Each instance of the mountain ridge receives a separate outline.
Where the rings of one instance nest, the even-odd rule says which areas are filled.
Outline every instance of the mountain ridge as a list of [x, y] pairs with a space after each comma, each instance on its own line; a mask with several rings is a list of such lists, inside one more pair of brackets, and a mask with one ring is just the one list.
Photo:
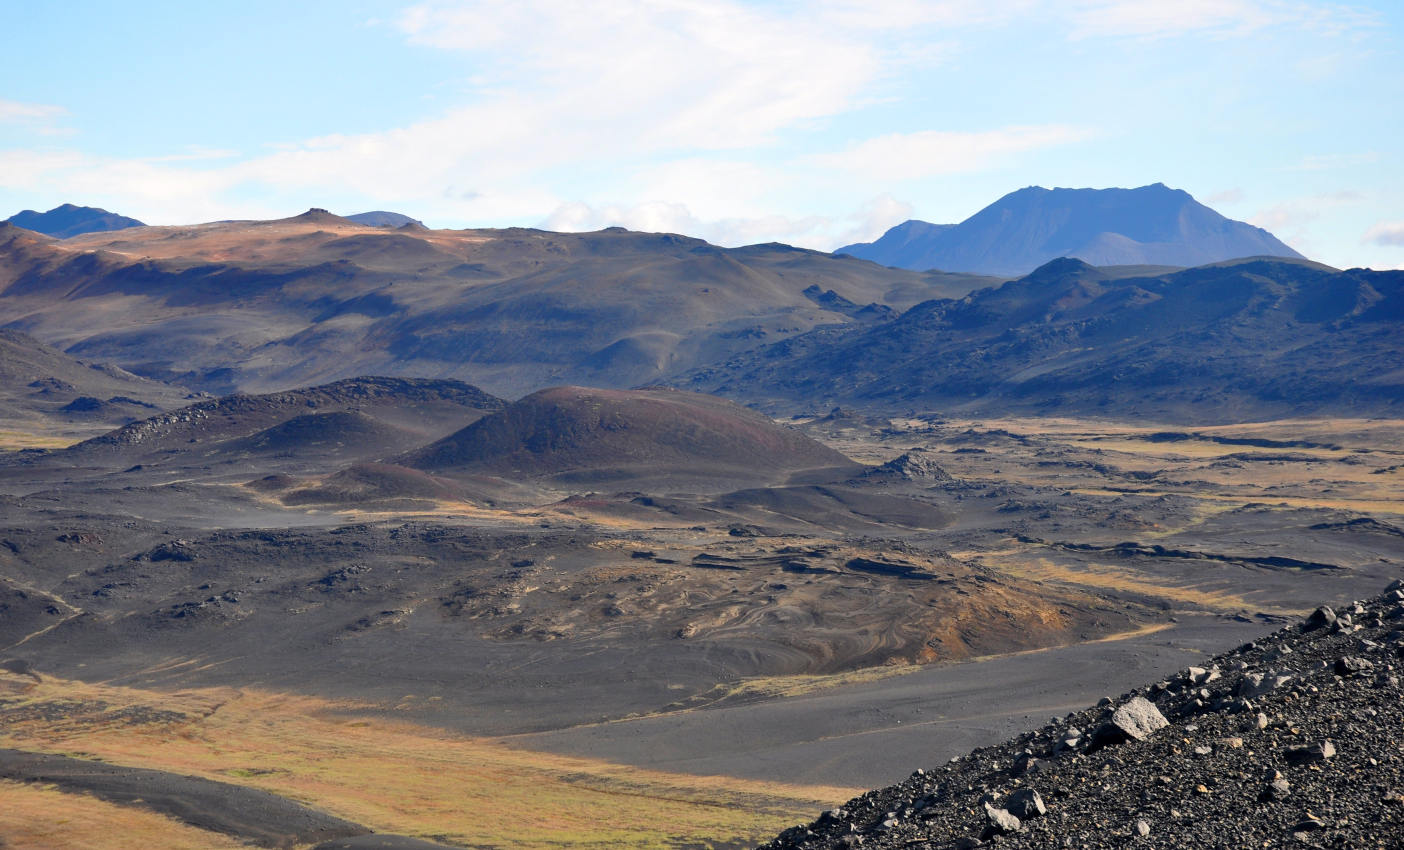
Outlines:
[[[132, 371], [216, 394], [269, 391], [366, 374], [458, 378], [510, 398], [559, 383], [630, 387], [821, 325], [860, 321], [852, 315], [875, 303], [862, 321], [938, 296], [958, 295], [996, 281], [978, 276], [916, 273], [787, 246], [720, 247], [680, 235], [610, 230], [588, 233], [558, 233], [518, 228], [499, 230], [429, 230], [408, 224], [394, 229], [372, 227], [317, 209], [279, 220], [143, 228], [50, 241], [9, 224], [0, 229], [0, 326], [12, 326], [80, 357], [113, 361]], [[838, 297], [820, 304], [803, 293], [811, 285]]]
[[99, 208], [80, 206], [66, 203], [42, 213], [27, 209], [10, 217], [7, 222], [29, 230], [62, 239], [93, 232], [105, 232], [145, 226], [143, 222]]
[[1156, 417], [1185, 421], [1240, 421], [1316, 412], [1388, 414], [1404, 403], [1404, 359], [1394, 341], [1404, 318], [1404, 273], [1336, 269], [1306, 260], [1255, 258], [1149, 275], [1129, 275], [1066, 258], [1049, 262], [1029, 275], [961, 298], [925, 302], [878, 326], [820, 329], [683, 376], [677, 385], [788, 410], [797, 404], [824, 411], [836, 405], [902, 410], [1014, 411]]

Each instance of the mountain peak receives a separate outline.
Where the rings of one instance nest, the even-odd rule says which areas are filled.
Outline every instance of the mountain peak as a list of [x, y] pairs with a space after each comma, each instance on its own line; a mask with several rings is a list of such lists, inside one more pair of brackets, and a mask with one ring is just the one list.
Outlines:
[[332, 213], [326, 209], [313, 207], [301, 214], [282, 220], [286, 222], [310, 223], [323, 224], [350, 224], [355, 222]]
[[1096, 272], [1096, 267], [1074, 257], [1060, 257], [1049, 261], [1030, 272], [1026, 277], [1034, 279], [1048, 279]]
[[44, 213], [27, 209], [10, 217], [7, 222], [38, 233], [62, 239], [87, 233], [117, 230], [145, 226], [141, 221], [109, 212], [104, 209], [64, 203]]
[[1139, 265], [1194, 266], [1252, 255], [1302, 257], [1262, 228], [1228, 219], [1197, 201], [1187, 192], [1158, 182], [1135, 188], [1048, 188], [1031, 186], [1009, 193], [957, 225], [931, 225], [918, 221], [903, 222], [872, 243], [847, 246], [837, 252], [903, 268], [983, 273], [1011, 277], [1022, 275], [1057, 257], [1076, 257], [1093, 265]]

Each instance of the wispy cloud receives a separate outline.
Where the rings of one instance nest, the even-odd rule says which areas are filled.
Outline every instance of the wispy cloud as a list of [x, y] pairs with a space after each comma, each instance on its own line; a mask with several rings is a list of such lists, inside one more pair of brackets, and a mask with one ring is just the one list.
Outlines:
[[1084, 0], [1068, 11], [1072, 38], [1122, 37], [1157, 39], [1195, 34], [1222, 37], [1246, 37], [1271, 27], [1292, 27], [1310, 30], [1319, 36], [1340, 36], [1379, 26], [1379, 17], [1375, 13], [1344, 4], [1301, 2], [1297, 0]]
[[1223, 190], [1209, 195], [1205, 198], [1205, 202], [1212, 206], [1216, 204], [1235, 204], [1241, 202], [1244, 198], [1244, 193], [1241, 187], [1234, 187], [1229, 189]]
[[1305, 156], [1292, 167], [1293, 170], [1310, 171], [1319, 171], [1362, 166], [1375, 164], [1379, 159], [1379, 153], [1371, 151], [1358, 153], [1340, 154], [1321, 154]]
[[[758, 165], [781, 145], [869, 102], [875, 85], [914, 61], [941, 62], [939, 52], [913, 50], [917, 29], [996, 25], [1039, 5], [1040, 0], [874, 0], [822, 0], [816, 4], [757, 4], [726, 0], [625, 0], [605, 5], [543, 0], [504, 4], [482, 0], [430, 0], [408, 7], [392, 24], [411, 43], [458, 54], [470, 68], [459, 103], [412, 123], [380, 131], [309, 138], [250, 158], [214, 163], [221, 152], [195, 151], [133, 161], [89, 157], [44, 163], [50, 185], [75, 187], [86, 198], [102, 192], [128, 192], [153, 220], [188, 217], [226, 197], [292, 198], [331, 192], [385, 204], [409, 201], [418, 216], [442, 220], [579, 220], [583, 226], [610, 218], [655, 228], [702, 225], [737, 238], [790, 226], [793, 238], [831, 225], [804, 217], [776, 216], [773, 192], [794, 186], [796, 163]], [[833, 161], [872, 172], [877, 164], [862, 161], [894, 145], [912, 153], [915, 176], [963, 171], [1068, 134], [1058, 128], [1016, 128], [980, 136], [941, 132], [874, 141]], [[0, 186], [17, 178], [0, 173]], [[587, 200], [588, 214], [572, 203]]]
[[1297, 227], [1317, 219], [1325, 210], [1357, 203], [1363, 199], [1363, 195], [1355, 190], [1339, 190], [1332, 192], [1320, 193], [1292, 199], [1260, 211], [1249, 219], [1250, 223], [1269, 230], [1274, 230]]
[[[909, 191], [906, 184], [935, 177], [994, 171], [1032, 159], [1033, 154], [1094, 139], [1100, 131], [1069, 118], [988, 120], [974, 125], [966, 112], [959, 123], [937, 111], [895, 133], [882, 123], [841, 124], [897, 91], [894, 80], [927, 79], [911, 72], [918, 63], [934, 69], [959, 60], [964, 37], [980, 28], [1033, 27], [1053, 37], [1143, 39], [1189, 34], [1235, 35], [1320, 22], [1324, 32], [1369, 25], [1370, 19], [1341, 6], [1267, 0], [820, 0], [810, 3], [727, 0], [628, 0], [584, 5], [563, 0], [422, 0], [373, 24], [429, 51], [443, 51], [464, 68], [459, 79], [436, 89], [438, 110], [377, 131], [302, 139], [247, 155], [197, 148], [135, 159], [37, 150], [0, 153], [0, 188], [27, 188], [115, 206], [153, 222], [291, 213], [305, 205], [336, 206], [338, 199], [410, 212], [437, 224], [539, 222], [574, 230], [611, 224], [698, 233], [726, 243], [775, 238], [814, 246], [869, 239], [911, 212], [890, 196], [859, 211], [860, 199]], [[66, 116], [61, 107], [0, 101], [0, 121], [27, 122], [38, 133]], [[1288, 208], [1261, 213], [1274, 221], [1310, 213]], [[1302, 166], [1322, 169], [1343, 165], [1323, 156]], [[827, 215], [804, 215], [823, 204]]]
[[1366, 243], [1384, 246], [1404, 246], [1404, 221], [1383, 221], [1374, 225], [1367, 231], [1362, 240]]
[[935, 131], [885, 135], [866, 140], [844, 151], [813, 156], [807, 162], [817, 167], [852, 172], [880, 180], [907, 180], [940, 175], [967, 173], [988, 169], [1020, 153], [1082, 141], [1095, 135], [1091, 129], [1064, 125], [1038, 125], [1034, 126], [1013, 126], [994, 130], [969, 132]]
[[59, 118], [67, 114], [67, 110], [60, 106], [40, 104], [26, 103], [0, 99], [0, 122], [29, 121], [47, 121]]
[[655, 201], [632, 204], [593, 205], [578, 201], [563, 204], [539, 224], [546, 229], [569, 232], [592, 231], [615, 225], [646, 232], [678, 233], [702, 238], [717, 244], [739, 245], [778, 241], [824, 249], [875, 239], [892, 226], [912, 217], [912, 206], [884, 194], [843, 215], [789, 216], [778, 214], [712, 217], [700, 216], [686, 203]]
[[[510, 5], [493, 2], [432, 2], [411, 7], [401, 19], [401, 28], [416, 43], [469, 53], [481, 60], [480, 90], [495, 111], [540, 127], [551, 138], [581, 141], [580, 136], [624, 146], [631, 151], [667, 149], [733, 149], [772, 141], [773, 134], [800, 122], [828, 117], [848, 107], [881, 67], [879, 49], [871, 41], [832, 29], [801, 11], [756, 7], [734, 2], [699, 3], [688, 0], [629, 0], [603, 5], [544, 0], [525, 0]], [[500, 127], [479, 123], [475, 132], [494, 135]], [[502, 86], [505, 97], [492, 94]]]

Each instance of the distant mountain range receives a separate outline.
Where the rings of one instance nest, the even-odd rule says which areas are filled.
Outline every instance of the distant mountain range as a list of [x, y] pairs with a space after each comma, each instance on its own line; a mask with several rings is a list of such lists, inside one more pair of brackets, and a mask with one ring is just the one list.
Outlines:
[[568, 383], [618, 388], [641, 385], [822, 325], [877, 322], [930, 298], [956, 297], [999, 281], [979, 276], [918, 273], [776, 244], [724, 249], [690, 237], [611, 230], [580, 234], [524, 230], [430, 231], [416, 225], [376, 228], [315, 208], [299, 216], [272, 221], [238, 221], [79, 235], [57, 245], [25, 230], [0, 224], [0, 323], [62, 345], [68, 354], [120, 364], [138, 374], [216, 393], [269, 391], [370, 374], [461, 379], [512, 399], [550, 385]]
[[[1031, 241], [1113, 244], [1089, 210], [1109, 221], [1113, 209], [1142, 253], [1112, 257], [1115, 267], [1060, 257], [1017, 279], [942, 272], [918, 272], [777, 244], [725, 249], [685, 236], [608, 229], [590, 234], [523, 230], [431, 231], [417, 224], [372, 226], [316, 209], [292, 218], [88, 233], [59, 242], [0, 223], [0, 324], [57, 345], [69, 356], [114, 363], [136, 374], [211, 393], [263, 392], [368, 374], [464, 380], [508, 399], [562, 383], [620, 389], [666, 383], [780, 411], [826, 411], [835, 404], [905, 411], [1042, 411], [1225, 420], [1305, 414], [1395, 415], [1404, 404], [1404, 355], [1397, 343], [1404, 320], [1404, 272], [1340, 271], [1295, 257], [1260, 257], [1178, 268], [1148, 247], [1170, 245], [1166, 209], [1175, 207], [1173, 233], [1217, 234], [1221, 247], [1247, 226], [1225, 220], [1180, 192], [1156, 186], [1135, 190], [1021, 190], [960, 226], [909, 224], [890, 233], [889, 245], [943, 241], [982, 222], [1029, 238], [989, 249], [1030, 250]], [[1246, 250], [1288, 249], [1252, 228], [1262, 239]]]
[[821, 329], [746, 353], [720, 365], [697, 370], [674, 385], [772, 406], [776, 410], [827, 410], [833, 406], [988, 415], [1007, 412], [1153, 417], [1166, 420], [1238, 421], [1336, 411], [1362, 415], [1397, 415], [1404, 406], [1404, 350], [1397, 344], [1404, 324], [1404, 272], [1356, 269], [1343, 272], [1305, 260], [1258, 258], [1168, 272], [1147, 273], [1094, 267], [1075, 259], [1056, 259], [1023, 278], [958, 299], [939, 299], [920, 304], [890, 322]]
[[144, 226], [143, 222], [98, 208], [72, 205], [67, 203], [42, 213], [31, 210], [25, 210], [7, 219], [8, 223], [36, 232], [62, 239], [86, 233], [118, 230]]
[[1252, 256], [1303, 257], [1264, 229], [1226, 218], [1185, 193], [1159, 183], [1134, 189], [1078, 189], [1030, 187], [1010, 193], [959, 224], [943, 225], [912, 220], [894, 227], [875, 242], [847, 245], [834, 252], [901, 268], [917, 270], [935, 269], [1013, 277], [1025, 274], [1058, 257], [1074, 257], [1096, 266], [1146, 265], [1188, 267]]

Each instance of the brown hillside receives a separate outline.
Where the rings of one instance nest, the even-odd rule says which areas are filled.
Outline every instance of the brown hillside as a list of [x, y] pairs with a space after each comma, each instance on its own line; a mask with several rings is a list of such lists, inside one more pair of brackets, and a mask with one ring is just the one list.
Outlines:
[[798, 470], [852, 465], [847, 458], [800, 433], [778, 425], [766, 417], [724, 399], [672, 390], [617, 391], [575, 387], [558, 387], [539, 391], [408, 457], [408, 466], [437, 471], [457, 469], [496, 474], [540, 477], [586, 472], [605, 478], [672, 472], [705, 476], [773, 479]]

